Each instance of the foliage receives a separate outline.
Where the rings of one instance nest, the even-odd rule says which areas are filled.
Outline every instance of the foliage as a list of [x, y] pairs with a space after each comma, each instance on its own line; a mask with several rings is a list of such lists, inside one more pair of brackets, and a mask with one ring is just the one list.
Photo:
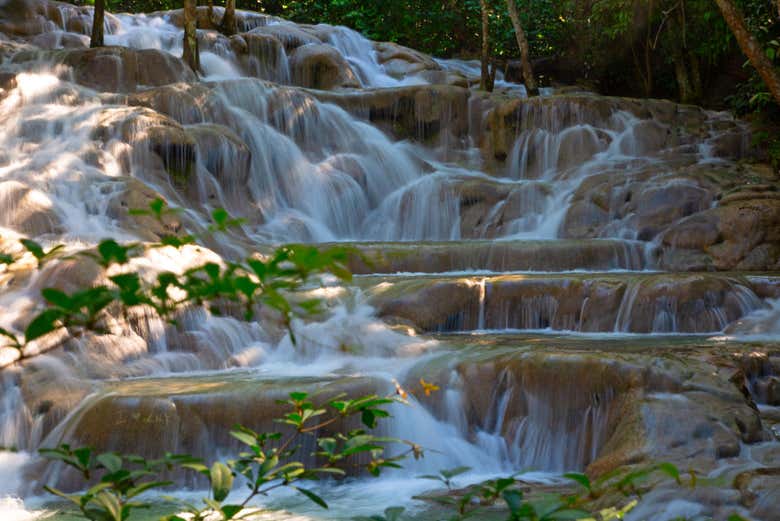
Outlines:
[[[634, 469], [622, 469], [604, 476], [593, 483], [585, 474], [569, 473], [563, 476], [578, 485], [579, 492], [570, 494], [526, 494], [520, 487], [519, 474], [492, 480], [458, 490], [454, 490], [453, 478], [467, 472], [470, 468], [462, 467], [442, 471], [436, 476], [422, 476], [423, 479], [432, 479], [440, 481], [446, 486], [448, 491], [445, 495], [423, 496], [418, 498], [433, 502], [452, 512], [447, 521], [460, 521], [471, 518], [477, 519], [489, 509], [495, 510], [500, 503], [507, 516], [507, 521], [562, 521], [566, 520], [607, 521], [621, 519], [637, 505], [643, 489], [650, 486], [649, 479], [657, 474], [673, 478], [678, 484], [683, 485], [679, 470], [673, 465], [666, 462]], [[620, 506], [593, 509], [590, 505], [593, 501], [605, 497], [625, 497]], [[696, 486], [696, 476], [691, 473], [690, 486]]]
[[[518, 6], [533, 58], [542, 58], [540, 72], [564, 82], [583, 81], [608, 94], [666, 97], [724, 108], [728, 107], [743, 113], [764, 110], [767, 105], [777, 110], [760, 78], [750, 67], [737, 72], [729, 65], [741, 54], [716, 4], [710, 0], [594, 0], [586, 2], [575, 0], [515, 0]], [[373, 40], [396, 42], [437, 56], [474, 58], [479, 55], [481, 26], [479, 0], [251, 0], [237, 0], [237, 7], [281, 16], [302, 23], [327, 23], [352, 27]], [[745, 15], [748, 26], [764, 45], [767, 53], [777, 64], [780, 21], [774, 0], [734, 0]], [[519, 56], [505, 0], [489, 0], [491, 55], [501, 61]], [[180, 8], [179, 3], [168, 0], [110, 0], [108, 10], [137, 12]]]
[[[292, 392], [287, 400], [279, 402], [288, 406], [290, 412], [277, 419], [278, 423], [288, 426], [287, 432], [259, 433], [242, 426], [236, 426], [230, 433], [244, 448], [234, 459], [209, 463], [191, 456], [166, 454], [157, 461], [114, 453], [98, 454], [90, 447], [73, 449], [65, 443], [54, 449], [44, 449], [40, 451], [44, 457], [61, 462], [77, 471], [86, 484], [98, 477], [98, 482], [82, 493], [68, 494], [52, 487], [45, 487], [47, 491], [67, 500], [78, 508], [82, 517], [92, 521], [126, 521], [134, 510], [147, 508], [151, 505], [138, 499], [144, 492], [168, 486], [172, 483], [159, 477], [165, 470], [182, 469], [196, 472], [208, 481], [209, 496], [199, 504], [180, 504], [190, 521], [202, 521], [215, 515], [224, 521], [244, 518], [257, 510], [248, 507], [252, 500], [280, 487], [292, 488], [322, 508], [329, 508], [325, 500], [301, 484], [328, 476], [343, 477], [348, 468], [365, 469], [377, 477], [384, 468], [398, 467], [398, 462], [410, 455], [419, 458], [423, 455], [422, 448], [413, 443], [397, 439], [376, 436], [365, 430], [375, 428], [379, 419], [389, 417], [387, 406], [395, 402], [395, 398], [371, 395], [349, 400], [339, 395], [323, 406], [315, 405], [306, 392]], [[306, 465], [303, 437], [315, 437], [320, 450], [308, 455], [322, 462], [319, 466]], [[242, 480], [249, 492], [240, 500], [232, 500], [235, 480]], [[320, 431], [339, 422], [343, 423], [334, 436], [317, 436]], [[399, 444], [407, 446], [407, 450], [395, 455], [386, 455], [386, 448]], [[362, 428], [347, 430], [346, 426], [352, 417], [361, 419]], [[160, 521], [183, 521], [184, 517], [171, 514]], [[367, 455], [368, 463], [359, 463], [358, 459]]]
[[[268, 11], [298, 21], [309, 23], [328, 23], [346, 25], [361, 31], [370, 38], [382, 41], [393, 41], [440, 56], [466, 55], [477, 56], [480, 45], [480, 8], [478, 0], [455, 1], [451, 0], [336, 0], [329, 2], [318, 0], [303, 0], [298, 2], [281, 3], [264, 2]], [[533, 2], [521, 1], [521, 13], [534, 55], [547, 55], [554, 51], [553, 43], [563, 27], [557, 16], [557, 2], [543, 0]], [[518, 55], [513, 30], [507, 13], [506, 0], [489, 0], [492, 36], [494, 54], [499, 57]]]
[[153, 480], [155, 476], [165, 468], [170, 469], [178, 461], [176, 457], [169, 455], [160, 460], [150, 461], [140, 457], [122, 455], [114, 453], [95, 454], [92, 448], [85, 447], [73, 449], [66, 443], [54, 449], [43, 449], [39, 452], [47, 458], [60, 461], [77, 470], [84, 480], [89, 481], [96, 473], [102, 473], [100, 481], [81, 494], [67, 494], [55, 488], [46, 486], [45, 490], [67, 500], [78, 508], [84, 518], [94, 521], [123, 521], [129, 518], [133, 509], [146, 508], [147, 504], [137, 501], [136, 498], [145, 492], [168, 485], [170, 482]]
[[[93, 259], [103, 270], [107, 283], [69, 293], [53, 287], [41, 290], [46, 307], [38, 312], [26, 326], [23, 339], [14, 332], [0, 328], [0, 337], [5, 338], [6, 346], [18, 349], [23, 356], [26, 344], [59, 330], [65, 330], [69, 336], [78, 336], [88, 332], [105, 333], [111, 313], [127, 314], [132, 308], [143, 306], [150, 308], [162, 318], [175, 323], [175, 314], [186, 307], [205, 306], [214, 314], [221, 314], [223, 309], [231, 306], [240, 308], [245, 319], [250, 320], [262, 306], [277, 311], [295, 342], [290, 320], [294, 313], [310, 314], [319, 310], [319, 300], [293, 302], [287, 295], [299, 289], [313, 277], [323, 273], [331, 273], [346, 281], [351, 276], [344, 264], [349, 250], [342, 248], [319, 249], [313, 246], [297, 245], [284, 246], [265, 258], [253, 254], [242, 261], [207, 262], [179, 274], [163, 271], [150, 283], [129, 265], [133, 259], [148, 250], [167, 246], [179, 249], [198, 242], [197, 236], [163, 236], [159, 242], [118, 244], [113, 238], [101, 241], [94, 251], [83, 252], [76, 255]], [[21, 243], [35, 259], [39, 269], [52, 259], [63, 257], [64, 247], [59, 244], [47, 250], [32, 240], [22, 238]], [[209, 233], [220, 233], [240, 224], [240, 220], [233, 219], [222, 208], [213, 212]], [[149, 215], [161, 221], [174, 211], [158, 198], [148, 208], [131, 211], [137, 215]], [[22, 259], [4, 253], [2, 258], [7, 270]], [[118, 274], [108, 275], [110, 269], [120, 270]]]
[[[349, 400], [336, 397], [323, 406], [314, 405], [307, 393], [293, 392], [284, 403], [290, 411], [276, 421], [293, 428], [291, 433], [259, 433], [242, 426], [235, 427], [230, 433], [245, 448], [236, 458], [209, 464], [192, 456], [166, 454], [158, 461], [112, 453], [97, 454], [90, 448], [73, 449], [67, 445], [40, 451], [46, 458], [59, 461], [77, 470], [85, 483], [99, 481], [82, 493], [68, 494], [48, 486], [46, 490], [69, 501], [79, 509], [81, 516], [92, 521], [127, 521], [133, 511], [152, 506], [138, 499], [143, 493], [171, 485], [160, 477], [163, 472], [178, 469], [193, 471], [206, 478], [210, 495], [196, 505], [169, 498], [185, 514], [165, 516], [161, 521], [182, 521], [186, 518], [195, 521], [245, 519], [258, 511], [249, 504], [253, 499], [281, 487], [292, 488], [323, 509], [329, 507], [321, 497], [300, 484], [329, 476], [344, 477], [346, 468], [363, 469], [378, 477], [383, 468], [399, 468], [398, 462], [409, 456], [422, 457], [423, 449], [412, 442], [376, 436], [363, 429], [347, 431], [344, 422], [335, 436], [322, 436], [321, 430], [337, 422], [359, 417], [364, 428], [375, 429], [378, 419], [389, 415], [385, 407], [398, 399], [367, 396]], [[576, 493], [556, 494], [527, 494], [518, 478], [519, 474], [490, 480], [457, 490], [454, 479], [471, 470], [467, 467], [441, 470], [438, 474], [420, 477], [441, 482], [447, 488], [443, 494], [417, 497], [438, 506], [448, 521], [480, 518], [488, 513], [506, 515], [507, 521], [611, 521], [621, 519], [636, 506], [643, 493], [657, 483], [656, 474], [673, 479], [680, 485], [696, 486], [697, 476], [692, 473], [686, 485], [677, 467], [667, 462], [637, 468], [616, 470], [592, 482], [585, 474], [571, 473], [563, 475], [579, 489]], [[400, 521], [406, 509], [402, 507], [390, 507], [381, 514], [368, 517], [355, 517], [353, 521]], [[320, 450], [311, 453], [321, 464], [312, 467], [305, 465], [302, 438], [306, 436], [315, 437]], [[245, 483], [249, 491], [242, 500], [231, 500], [236, 479]], [[408, 447], [403, 453], [389, 457], [385, 455], [387, 447], [400, 443]], [[593, 501], [606, 496], [618, 506], [593, 508]], [[368, 455], [370, 461], [361, 464], [354, 461], [361, 455]]]

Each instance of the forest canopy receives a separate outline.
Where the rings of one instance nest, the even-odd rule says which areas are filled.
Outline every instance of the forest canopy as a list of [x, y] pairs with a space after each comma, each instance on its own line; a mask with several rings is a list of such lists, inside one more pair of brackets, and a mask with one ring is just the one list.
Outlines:
[[[516, 0], [536, 70], [543, 80], [585, 83], [606, 94], [664, 97], [721, 108], [731, 108], [743, 113], [763, 109], [777, 109], [757, 74], [747, 65], [716, 3], [711, 0]], [[237, 8], [264, 12], [302, 23], [327, 23], [352, 27], [373, 40], [397, 42], [440, 57], [479, 58], [481, 36], [480, 0], [236, 0]], [[775, 0], [737, 0], [733, 3], [744, 12], [746, 23], [775, 65], [780, 64], [780, 8]], [[520, 54], [505, 0], [486, 0], [490, 18], [490, 50], [496, 60], [508, 63]], [[108, 0], [109, 11], [139, 12], [178, 8], [180, 3], [173, 0]]]

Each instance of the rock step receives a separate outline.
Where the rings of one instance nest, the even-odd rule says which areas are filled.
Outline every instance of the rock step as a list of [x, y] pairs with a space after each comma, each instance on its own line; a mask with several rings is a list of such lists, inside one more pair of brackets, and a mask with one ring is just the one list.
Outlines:
[[[720, 458], [739, 456], [741, 444], [765, 440], [767, 433], [756, 409], [740, 390], [745, 380], [762, 379], [780, 367], [777, 344], [755, 344], [699, 338], [618, 337], [585, 339], [577, 336], [529, 335], [438, 335], [440, 341], [454, 346], [454, 351], [425, 359], [406, 377], [410, 381], [422, 377], [448, 391], [420, 398], [437, 416], [467, 432], [500, 435], [507, 441], [507, 458], [518, 466], [559, 470], [584, 469], [596, 476], [622, 465], [663, 458], [705, 472], [717, 466]], [[458, 407], [450, 405], [457, 395]]]
[[[76, 446], [90, 446], [99, 451], [115, 451], [156, 458], [167, 452], [208, 458], [213, 456], [215, 448], [225, 449], [227, 453], [237, 454], [242, 446], [228, 434], [235, 425], [242, 425], [257, 431], [290, 433], [291, 429], [273, 421], [289, 412], [289, 407], [277, 402], [289, 398], [290, 392], [309, 392], [319, 404], [340, 395], [361, 396], [372, 394], [390, 394], [394, 389], [391, 383], [368, 377], [275, 377], [255, 371], [229, 370], [218, 372], [142, 378], [95, 384], [94, 393], [82, 400], [77, 410], [60, 422], [55, 417], [58, 403], [49, 402], [42, 421], [43, 425], [57, 425], [49, 432], [45, 432], [42, 447], [64, 442]], [[51, 465], [39, 471], [45, 472], [41, 483], [54, 483], [67, 490], [76, 490], [82, 483], [81, 479], [67, 469]], [[334, 433], [345, 427], [342, 421], [322, 430], [321, 434]], [[172, 478], [183, 484], [193, 485], [181, 474]], [[35, 403], [36, 397], [31, 396], [29, 406], [45, 408]], [[350, 420], [347, 428], [357, 428], [357, 423]]]
[[431, 273], [440, 273], [478, 270], [491, 272], [526, 271], [554, 272], [580, 270], [602, 271], [615, 270], [637, 271], [653, 268], [653, 263], [648, 254], [648, 244], [643, 242], [618, 240], [514, 240], [510, 241], [471, 240], [446, 242], [392, 242], [338, 243], [354, 249], [348, 264], [354, 274]]
[[[644, 440], [660, 444], [655, 449], [683, 461], [693, 447], [701, 450], [695, 462], [707, 469], [718, 458], [737, 455], [741, 442], [759, 442], [764, 434], [758, 415], [730, 376], [740, 371], [747, 381], [766, 379], [780, 368], [777, 343], [762, 346], [736, 341], [715, 341], [700, 337], [659, 338], [655, 337], [582, 338], [573, 335], [520, 335], [438, 335], [438, 352], [419, 361], [400, 382], [405, 389], [416, 390], [421, 377], [440, 386], [443, 392], [414, 394], [434, 416], [455, 427], [466, 440], [478, 432], [506, 440], [507, 455], [515, 464], [551, 471], [591, 468], [599, 474], [622, 464], [623, 449], [641, 451]], [[280, 377], [249, 370], [231, 370], [178, 376], [152, 377], [105, 383], [48, 437], [78, 445], [88, 444], [102, 450], [132, 451], [151, 457], [167, 451], [207, 456], [216, 446], [230, 451], [239, 447], [227, 433], [237, 423], [259, 430], [278, 431], [280, 426], [271, 422], [286, 409], [276, 402], [294, 391], [309, 391], [320, 402], [339, 394], [393, 393], [392, 383], [367, 376]], [[679, 420], [643, 432], [640, 441], [626, 434], [632, 427], [657, 415], [676, 417], [680, 414], [695, 414], [695, 424]], [[432, 448], [434, 432], [410, 431], [409, 438]], [[79, 483], [71, 475], [51, 475], [60, 486]], [[700, 407], [675, 410], [676, 402], [695, 401]], [[713, 434], [707, 437], [693, 435], [705, 425]], [[415, 414], [415, 410], [401, 409], [396, 415]]]
[[722, 331], [754, 311], [770, 307], [765, 299], [780, 297], [780, 274], [750, 275], [735, 273], [638, 273], [513, 274], [489, 276], [368, 276], [356, 278], [356, 283], [364, 288], [369, 296], [369, 301], [383, 318], [429, 332], [515, 329], [520, 330], [546, 329], [585, 332], [657, 333], [714, 333]]

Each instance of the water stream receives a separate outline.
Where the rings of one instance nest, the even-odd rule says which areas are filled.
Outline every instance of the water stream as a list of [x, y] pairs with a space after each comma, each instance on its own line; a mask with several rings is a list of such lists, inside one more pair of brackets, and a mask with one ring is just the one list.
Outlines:
[[[107, 237], [148, 241], [156, 231], [126, 213], [159, 195], [182, 209], [181, 224], [194, 230], [206, 228], [210, 211], [221, 206], [246, 219], [240, 230], [212, 242], [211, 249], [158, 250], [135, 262], [146, 275], [163, 269], [180, 272], [210, 257], [243, 255], [252, 248], [296, 241], [351, 244], [368, 255], [388, 253], [373, 264], [351, 266], [361, 275], [350, 288], [329, 280], [312, 292], [328, 301], [328, 314], [322, 322], [296, 321], [297, 347], [273, 322], [244, 322], [191, 309], [174, 328], [153, 317], [138, 317], [118, 334], [84, 340], [0, 372], [0, 445], [20, 452], [0, 452], [0, 512], [5, 520], [39, 519], [47, 507], [39, 495], [42, 483], [68, 483], [55, 466], [31, 477], [35, 450], [65, 441], [153, 455], [166, 450], [209, 456], [232, 449], [223, 432], [235, 423], [262, 425], [270, 403], [295, 387], [392, 392], [394, 380], [406, 386], [423, 376], [441, 385], [439, 396], [398, 407], [387, 432], [434, 449], [425, 459], [379, 480], [323, 485], [322, 492], [337, 508], [325, 514], [283, 494], [268, 499], [271, 519], [337, 519], [377, 513], [391, 504], [423, 508], [408, 498], [436, 485], [408, 477], [461, 465], [472, 467], [463, 484], [528, 468], [527, 480], [548, 483], [566, 470], [583, 470], [603, 456], [620, 416], [620, 406], [646, 347], [668, 338], [670, 351], [706, 350], [749, 342], [780, 342], [777, 274], [668, 274], [659, 263], [660, 234], [671, 222], [717, 205], [715, 193], [698, 169], [733, 164], [714, 153], [724, 132], [743, 132], [729, 114], [698, 111], [692, 116], [704, 131], [691, 133], [671, 115], [669, 122], [624, 102], [604, 102], [594, 95], [557, 98], [552, 91], [520, 107], [500, 124], [514, 126], [501, 149], [490, 103], [468, 88], [478, 74], [473, 63], [447, 60], [424, 62], [462, 85], [438, 91], [430, 68], [399, 72], [387, 49], [344, 27], [299, 26], [267, 16], [241, 13], [242, 36], [229, 39], [210, 31], [200, 32], [203, 72], [199, 80], [171, 57], [182, 54], [176, 13], [109, 16], [106, 44], [114, 46], [95, 69], [85, 67], [85, 34], [71, 26], [85, 11], [63, 5], [35, 37], [0, 40], [0, 74], [14, 77], [0, 92], [0, 246], [11, 248], [20, 235], [76, 251]], [[0, 327], [18, 331], [38, 301], [40, 289], [54, 283], [93, 283], [90, 273], [56, 262], [35, 276], [15, 278], [0, 272]], [[330, 92], [298, 86], [300, 51], [329, 45], [347, 64], [358, 83]], [[500, 80], [497, 85], [510, 104], [524, 102], [526, 89]], [[686, 392], [663, 378], [645, 382], [651, 391]], [[609, 179], [605, 198], [584, 200], [583, 192]], [[483, 157], [487, 121], [492, 121], [494, 154]], [[675, 195], [673, 206], [648, 207], [648, 201], [663, 200]], [[156, 418], [142, 428], [131, 423], [138, 415]], [[533, 358], [537, 346], [550, 357], [545, 363]], [[171, 81], [148, 83], [164, 72]]]

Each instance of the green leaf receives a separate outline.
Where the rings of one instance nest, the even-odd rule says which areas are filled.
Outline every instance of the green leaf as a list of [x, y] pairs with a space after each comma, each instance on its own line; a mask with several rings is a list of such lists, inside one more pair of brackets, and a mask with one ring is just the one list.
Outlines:
[[126, 306], [130, 307], [144, 303], [149, 303], [149, 298], [142, 293], [140, 275], [137, 273], [127, 273], [113, 276], [109, 278], [119, 289], [119, 298]]
[[384, 516], [386, 521], [398, 521], [403, 513], [405, 512], [405, 507], [390, 507], [384, 510]]
[[152, 489], [165, 487], [169, 486], [173, 484], [173, 482], [167, 481], [154, 481], [141, 484], [135, 487], [131, 488], [127, 491], [126, 496], [129, 500], [147, 491]]
[[465, 473], [470, 471], [472, 467], [465, 466], [457, 467], [440, 471], [441, 475], [445, 478], [449, 479]]
[[64, 316], [60, 310], [54, 309], [47, 309], [35, 317], [28, 325], [25, 331], [25, 339], [27, 343], [41, 337], [61, 327], [59, 322]]
[[81, 496], [77, 495], [69, 495], [55, 488], [47, 486], [44, 486], [43, 489], [52, 494], [60, 497], [64, 499], [73, 503], [78, 506], [81, 506]]
[[321, 507], [325, 509], [329, 509], [327, 503], [320, 497], [314, 493], [309, 490], [302, 488], [293, 486], [292, 488], [296, 490]]
[[162, 214], [167, 204], [163, 199], [158, 197], [149, 203], [149, 207], [153, 214], [159, 218]]
[[256, 447], [258, 442], [257, 437], [245, 432], [235, 430], [230, 432], [230, 435], [241, 442], [251, 447]]
[[113, 239], [110, 239], [100, 242], [97, 248], [101, 258], [100, 264], [107, 267], [114, 263], [122, 265], [128, 262], [128, 247], [124, 247], [120, 245]]
[[58, 245], [51, 248], [48, 252], [44, 252], [43, 248], [37, 242], [27, 239], [21, 239], [20, 242], [37, 260], [39, 269], [43, 266], [45, 260], [52, 258], [60, 251], [64, 249], [64, 245]]
[[215, 224], [219, 226], [223, 226], [228, 220], [230, 216], [228, 212], [223, 208], [216, 208], [212, 213], [212, 218]]
[[502, 494], [503, 499], [506, 503], [509, 510], [514, 516], [519, 512], [523, 504], [523, 495], [521, 491], [517, 490], [505, 490]]
[[230, 469], [224, 464], [220, 462], [215, 462], [210, 469], [210, 473], [211, 485], [214, 499], [220, 502], [225, 500], [230, 493], [233, 485], [233, 475]]
[[200, 462], [186, 462], [180, 464], [181, 467], [193, 470], [204, 475], [208, 476], [210, 472], [208, 467], [204, 464]]
[[96, 460], [110, 473], [115, 473], [119, 471], [122, 467], [122, 458], [114, 453], [105, 453], [97, 456]]
[[373, 410], [369, 409], [364, 409], [361, 414], [361, 422], [365, 425], [370, 428], [374, 428], [376, 425], [376, 416]]
[[308, 398], [308, 393], [304, 392], [293, 392], [289, 394], [291, 400], [295, 402], [302, 402]]
[[657, 465], [658, 470], [666, 474], [674, 479], [677, 483], [681, 482], [679, 469], [673, 464], [664, 462]]
[[13, 333], [1, 327], [0, 328], [0, 337], [4, 337], [10, 340], [10, 343], [4, 347], [9, 347], [14, 348], [21, 351], [23, 346], [22, 346], [20, 341], [18, 337]]
[[163, 199], [158, 197], [149, 203], [147, 209], [132, 208], [128, 210], [129, 215], [141, 216], [146, 215], [154, 216], [160, 222], [164, 213], [173, 213], [174, 210], [167, 207], [167, 203]]
[[170, 246], [175, 248], [179, 248], [185, 245], [195, 243], [195, 238], [190, 235], [179, 237], [170, 235], [166, 235], [160, 239], [160, 243], [164, 246]]
[[554, 519], [554, 517], [550, 518], [551, 514], [556, 514], [564, 508], [565, 506], [560, 497], [543, 497], [543, 498], [527, 502], [529, 505], [541, 520], [546, 519]]
[[308, 471], [306, 473], [315, 474], [330, 474], [334, 475], [343, 476], [347, 474], [344, 470], [337, 468], [325, 467], [327, 468], [315, 468]]
[[336, 450], [337, 446], [337, 440], [333, 438], [329, 437], [324, 437], [317, 440], [318, 445], [328, 454], [334, 454]]
[[590, 480], [587, 475], [579, 473], [567, 473], [563, 476], [574, 481], [578, 483], [583, 487], [589, 492], [591, 492], [592, 488]]
[[41, 294], [46, 301], [53, 305], [61, 308], [65, 310], [71, 310], [73, 303], [72, 299], [65, 293], [55, 288], [46, 288], [41, 291]]
[[27, 239], [21, 239], [20, 242], [36, 259], [41, 260], [45, 255], [45, 254], [41, 245], [34, 241]]
[[592, 514], [588, 512], [583, 510], [573, 509], [567, 509], [563, 510], [560, 510], [553, 512], [542, 518], [557, 521], [575, 521], [585, 519], [592, 518]]
[[100, 504], [110, 515], [114, 521], [123, 521], [122, 506], [118, 498], [114, 494], [104, 491], [95, 496], [96, 502]]
[[221, 511], [225, 520], [230, 520], [234, 518], [237, 514], [243, 510], [243, 507], [239, 505], [224, 505], [221, 509]]
[[279, 462], [278, 456], [274, 455], [263, 462], [263, 463], [258, 470], [258, 475], [263, 477], [270, 473], [274, 469], [278, 466]]
[[101, 482], [90, 488], [88, 490], [84, 497], [92, 497], [96, 495], [100, 492], [113, 486], [113, 484], [108, 482]]
[[82, 466], [83, 468], [87, 468], [90, 466], [91, 462], [92, 448], [88, 447], [74, 449], [73, 453], [78, 461]]

